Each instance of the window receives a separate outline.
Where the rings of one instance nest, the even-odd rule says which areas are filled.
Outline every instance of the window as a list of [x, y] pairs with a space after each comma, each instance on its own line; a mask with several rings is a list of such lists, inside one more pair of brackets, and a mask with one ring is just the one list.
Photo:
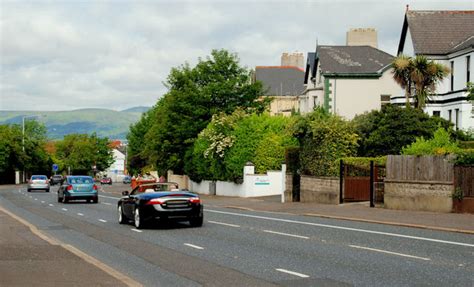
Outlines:
[[440, 117], [440, 111], [433, 111], [433, 116], [436, 117]]
[[452, 110], [448, 110], [448, 118], [449, 122], [452, 122]]
[[454, 89], [454, 61], [451, 61], [450, 64], [451, 73], [450, 76], [450, 90], [453, 91]]
[[456, 130], [459, 129], [459, 109], [455, 109], [455, 126]]
[[469, 82], [470, 82], [470, 56], [467, 56], [466, 59], [466, 83]]
[[390, 103], [391, 95], [380, 95], [381, 106], [383, 106]]

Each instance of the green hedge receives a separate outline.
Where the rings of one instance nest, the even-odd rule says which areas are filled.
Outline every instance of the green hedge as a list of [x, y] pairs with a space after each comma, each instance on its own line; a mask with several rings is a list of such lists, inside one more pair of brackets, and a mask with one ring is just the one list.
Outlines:
[[460, 151], [457, 155], [455, 161], [454, 159], [454, 163], [455, 165], [466, 166], [473, 166], [474, 164], [474, 149], [467, 149]]
[[460, 141], [459, 143], [459, 147], [463, 149], [474, 149], [474, 141]]
[[[360, 167], [370, 167], [370, 162], [373, 161], [375, 165], [385, 165], [387, 160], [387, 156], [383, 156], [379, 157], [346, 157], [342, 158], [343, 162], [346, 164], [352, 165]], [[336, 162], [339, 163], [339, 160]]]

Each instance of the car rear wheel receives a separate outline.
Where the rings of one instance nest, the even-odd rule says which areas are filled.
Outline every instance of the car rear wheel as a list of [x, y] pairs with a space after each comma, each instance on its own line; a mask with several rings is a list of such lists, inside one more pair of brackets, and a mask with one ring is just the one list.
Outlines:
[[62, 202], [62, 198], [58, 196], [57, 200], [59, 203]]
[[125, 216], [123, 212], [122, 205], [119, 205], [118, 208], [118, 220], [120, 224], [125, 224], [126, 222]]
[[94, 203], [98, 203], [98, 198], [95, 198], [91, 201]]
[[191, 220], [189, 221], [191, 226], [194, 227], [201, 227], [203, 224], [203, 215], [200, 215], [200, 216], [189, 219]]
[[134, 224], [137, 229], [141, 229], [144, 228], [145, 224], [145, 223], [141, 215], [138, 207], [136, 207], [134, 213]]
[[44, 191], [49, 192], [50, 192], [50, 189], [47, 189]]

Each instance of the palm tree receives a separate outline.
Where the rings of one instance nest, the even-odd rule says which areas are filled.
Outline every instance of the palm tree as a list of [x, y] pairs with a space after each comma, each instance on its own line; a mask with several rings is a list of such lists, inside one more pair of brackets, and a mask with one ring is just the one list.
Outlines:
[[428, 59], [422, 55], [417, 55], [412, 61], [412, 69], [410, 77], [414, 85], [415, 89], [415, 108], [421, 109], [425, 107], [428, 97], [435, 92], [436, 86], [440, 81], [449, 74], [450, 70], [445, 66], [441, 64]]
[[412, 84], [411, 77], [412, 67], [412, 63], [411, 58], [403, 54], [393, 59], [392, 64], [392, 72], [394, 80], [404, 89], [405, 89], [406, 105], [408, 108], [410, 105], [411, 86]]

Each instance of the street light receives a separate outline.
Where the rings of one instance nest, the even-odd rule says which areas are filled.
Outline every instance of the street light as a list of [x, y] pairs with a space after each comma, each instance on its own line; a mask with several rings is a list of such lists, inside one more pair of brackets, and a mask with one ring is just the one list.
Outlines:
[[[22, 117], [22, 151], [25, 152], [25, 119], [29, 118], [33, 118], [44, 117], [47, 115], [27, 115]], [[23, 167], [23, 182], [27, 181], [26, 180], [26, 177], [25, 170]]]

